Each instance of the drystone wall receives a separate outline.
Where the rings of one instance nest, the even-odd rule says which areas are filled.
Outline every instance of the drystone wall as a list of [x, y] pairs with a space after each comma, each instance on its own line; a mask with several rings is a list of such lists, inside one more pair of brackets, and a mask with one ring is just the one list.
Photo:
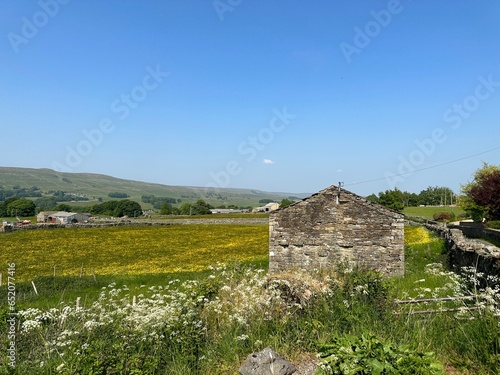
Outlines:
[[201, 224], [227, 224], [250, 225], [268, 225], [268, 218], [199, 218], [191, 219], [187, 218], [183, 219], [177, 218], [175, 219], [164, 219], [160, 221], [141, 221], [137, 220], [131, 221], [97, 222], [85, 223], [65, 224], [43, 223], [19, 226], [6, 226], [1, 228], [0, 232], [8, 232], [20, 230], [54, 229], [59, 228], [97, 228], [123, 226], [163, 226], [178, 225]]
[[460, 224], [457, 228], [461, 230], [466, 237], [473, 238], [485, 238], [500, 241], [500, 230], [490, 229], [486, 227], [481, 223], [465, 222], [460, 222]]
[[269, 267], [271, 272], [292, 269], [312, 269], [329, 268], [340, 263], [352, 263], [364, 269], [372, 269], [388, 275], [404, 275], [404, 219], [402, 214], [372, 203], [358, 196], [343, 190], [338, 201], [336, 189], [327, 189], [307, 199], [285, 208], [272, 212], [269, 219], [270, 227], [270, 254]]
[[500, 277], [500, 248], [486, 242], [466, 237], [460, 225], [461, 229], [438, 226], [430, 224], [426, 224], [427, 228], [436, 232], [445, 240], [448, 252], [448, 260], [450, 268], [457, 272], [462, 272], [463, 267], [473, 267], [481, 274]]

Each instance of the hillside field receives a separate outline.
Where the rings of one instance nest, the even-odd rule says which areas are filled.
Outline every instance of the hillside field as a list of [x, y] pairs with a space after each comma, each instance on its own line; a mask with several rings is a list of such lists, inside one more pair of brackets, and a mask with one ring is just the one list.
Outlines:
[[110, 200], [109, 193], [118, 192], [127, 194], [129, 198], [138, 202], [146, 209], [151, 208], [151, 205], [143, 203], [140, 198], [144, 195], [154, 195], [158, 197], [168, 197], [180, 200], [184, 203], [202, 199], [216, 207], [222, 205], [233, 205], [244, 207], [251, 206], [255, 207], [261, 205], [258, 200], [265, 199], [271, 199], [278, 202], [287, 197], [305, 198], [309, 195], [304, 193], [268, 192], [252, 189], [222, 188], [211, 188], [167, 185], [155, 183], [129, 180], [100, 174], [88, 173], [69, 173], [59, 172], [49, 169], [39, 169], [4, 167], [0, 167], [0, 188], [11, 189], [16, 185], [25, 188], [36, 186], [44, 192], [60, 190], [69, 193], [82, 195], [90, 199], [86, 202], [71, 202], [70, 205], [79, 205], [86, 206], [98, 203], [97, 199], [100, 198], [105, 201]]

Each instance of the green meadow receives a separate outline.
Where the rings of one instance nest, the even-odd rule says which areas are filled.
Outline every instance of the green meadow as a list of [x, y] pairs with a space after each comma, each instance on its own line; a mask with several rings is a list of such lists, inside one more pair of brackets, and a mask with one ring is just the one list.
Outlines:
[[426, 218], [432, 220], [434, 214], [439, 213], [446, 212], [444, 213], [454, 214], [457, 219], [460, 215], [464, 213], [463, 209], [457, 206], [424, 206], [422, 207], [404, 207], [403, 213], [408, 216], [416, 216]]

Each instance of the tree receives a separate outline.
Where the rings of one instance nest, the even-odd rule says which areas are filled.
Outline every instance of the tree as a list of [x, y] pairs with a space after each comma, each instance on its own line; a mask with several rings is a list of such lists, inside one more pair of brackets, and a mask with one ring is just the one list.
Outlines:
[[384, 206], [398, 211], [402, 211], [404, 207], [404, 197], [403, 192], [396, 188], [395, 190], [388, 190], [379, 193], [379, 203]]
[[187, 203], [185, 203], [181, 205], [180, 210], [179, 210], [181, 215], [190, 215], [191, 213], [191, 204]]
[[42, 211], [51, 210], [57, 205], [57, 199], [54, 197], [43, 197], [35, 200], [34, 202], [38, 211]]
[[7, 216], [34, 216], [36, 208], [35, 204], [32, 200], [24, 198], [20, 198], [22, 199], [17, 199], [7, 204]]
[[62, 203], [55, 205], [53, 209], [56, 211], [70, 212], [72, 211], [72, 207], [70, 205]]
[[403, 205], [406, 207], [415, 207], [419, 205], [420, 200], [418, 195], [414, 193], [410, 193], [405, 191], [404, 193], [403, 191]]
[[259, 200], [260, 205], [261, 204], [265, 204], [270, 203], [275, 201], [272, 199], [268, 199], [266, 198], [264, 199]]
[[212, 214], [211, 210], [213, 207], [202, 199], [200, 199], [195, 202], [195, 203], [191, 205], [191, 214], [196, 215], [201, 215]]
[[161, 209], [161, 206], [165, 203], [175, 204], [178, 201], [174, 198], [168, 197], [157, 197], [153, 195], [142, 195], [141, 198], [142, 202], [146, 203], [150, 203], [155, 209]]
[[125, 216], [132, 217], [137, 217], [142, 215], [142, 208], [139, 203], [131, 200], [125, 199], [126, 200], [118, 201], [114, 212], [114, 216], [121, 217]]
[[101, 215], [114, 216], [114, 213], [117, 207], [119, 201], [107, 201], [109, 202], [105, 202], [91, 206], [89, 212], [95, 215]]
[[173, 214], [173, 208], [172, 204], [168, 203], [164, 203], [160, 208], [160, 215], [169, 215]]
[[372, 194], [368, 196], [367, 195], [366, 199], [371, 202], [376, 203], [380, 202], [379, 201], [379, 199], [377, 195], [373, 194]]
[[421, 191], [419, 195], [419, 204], [426, 205], [434, 206], [451, 204], [452, 199], [454, 195], [453, 191], [447, 187], [437, 187], [439, 186], [431, 187], [430, 186], [426, 189]]
[[464, 195], [459, 202], [461, 207], [472, 217], [474, 221], [481, 221], [483, 217], [487, 217], [491, 220], [500, 220], [500, 166], [489, 165], [488, 163], [484, 163], [482, 168], [475, 171], [473, 181], [462, 186], [462, 191]]
[[0, 217], [4, 217], [7, 216], [7, 208], [5, 202], [0, 202]]
[[283, 198], [279, 206], [280, 208], [288, 206], [294, 203], [295, 203], [295, 201], [285, 198]]
[[4, 202], [7, 207], [10, 203], [11, 203], [19, 199], [19, 198], [15, 196], [10, 196], [12, 197], [6, 198]]

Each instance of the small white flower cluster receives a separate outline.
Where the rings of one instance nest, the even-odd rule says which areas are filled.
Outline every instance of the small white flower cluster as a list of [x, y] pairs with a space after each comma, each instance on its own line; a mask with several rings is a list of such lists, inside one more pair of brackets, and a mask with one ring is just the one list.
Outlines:
[[[109, 327], [129, 345], [142, 342], [155, 342], [159, 340], [171, 340], [172, 342], [190, 345], [194, 336], [202, 337], [206, 330], [204, 323], [200, 316], [197, 304], [205, 298], [198, 295], [198, 281], [188, 281], [183, 284], [171, 283], [167, 286], [152, 287], [143, 294], [134, 297], [130, 295], [128, 288], [116, 289], [114, 283], [104, 288], [95, 302], [86, 308], [66, 305], [46, 311], [30, 308], [19, 312], [21, 328], [20, 333], [25, 340], [35, 342], [41, 339], [47, 352], [55, 362], [61, 362], [63, 358], [76, 354], [82, 354], [92, 345], [88, 343], [96, 335], [100, 335], [101, 327]], [[64, 368], [64, 360], [56, 370], [60, 373]]]
[[43, 311], [39, 309], [32, 308], [28, 308], [28, 309], [17, 312], [22, 321], [21, 326], [21, 333], [28, 333], [40, 329], [44, 323], [48, 324], [54, 321], [56, 314], [58, 313], [58, 309], [51, 309], [48, 311]]

